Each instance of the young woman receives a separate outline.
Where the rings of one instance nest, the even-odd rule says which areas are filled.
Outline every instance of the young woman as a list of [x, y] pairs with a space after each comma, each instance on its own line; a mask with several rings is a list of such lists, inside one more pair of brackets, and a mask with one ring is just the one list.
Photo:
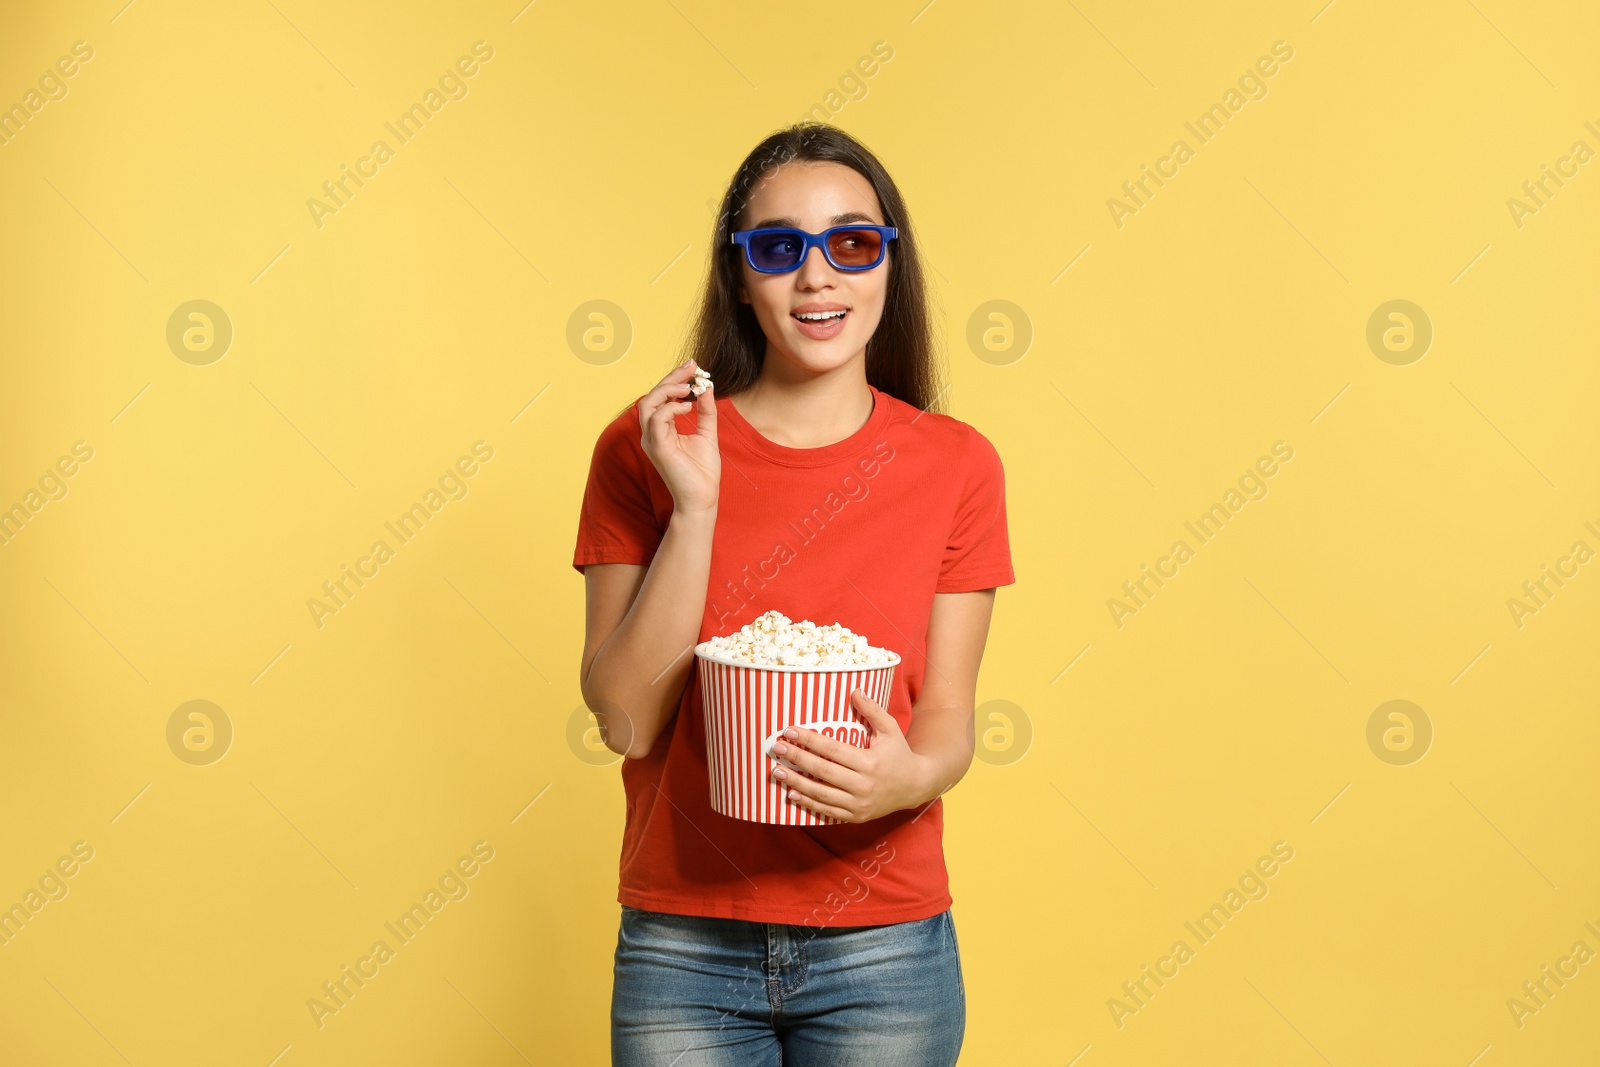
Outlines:
[[[723, 200], [689, 359], [602, 430], [592, 457], [573, 562], [586, 581], [586, 634], [580, 674], [583, 697], [622, 764], [626, 806], [611, 1021], [614, 1065], [953, 1066], [965, 1032], [965, 996], [942, 849], [942, 794], [964, 775], [972, 758], [976, 682], [997, 586], [1012, 583], [1001, 464], [994, 447], [971, 426], [932, 410], [939, 399], [921, 265], [903, 197], [879, 161], [856, 140], [829, 125], [806, 123], [769, 136], [743, 161]], [[799, 729], [778, 750], [813, 779], [770, 765], [792, 803], [841, 821], [809, 828], [732, 819], [711, 810], [705, 734], [692, 646], [777, 609], [797, 622], [840, 623], [901, 655], [887, 707], [854, 693], [855, 711], [872, 729], [866, 750]], [[698, 366], [715, 384], [694, 398], [688, 385]]]

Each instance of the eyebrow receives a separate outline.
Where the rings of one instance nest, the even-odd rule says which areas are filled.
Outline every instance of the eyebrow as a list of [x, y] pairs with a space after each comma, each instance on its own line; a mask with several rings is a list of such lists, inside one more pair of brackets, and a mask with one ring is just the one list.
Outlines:
[[[753, 229], [776, 227], [802, 228], [798, 220], [788, 217], [777, 217], [762, 220], [754, 224]], [[875, 224], [873, 218], [858, 212], [851, 212], [833, 216], [830, 225], [842, 225], [854, 222], [863, 222]]]

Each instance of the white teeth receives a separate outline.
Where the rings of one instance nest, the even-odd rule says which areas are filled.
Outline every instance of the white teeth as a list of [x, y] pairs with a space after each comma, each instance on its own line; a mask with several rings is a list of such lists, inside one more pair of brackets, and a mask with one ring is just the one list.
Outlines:
[[819, 312], [797, 313], [795, 317], [808, 321], [824, 321], [836, 318], [841, 318], [845, 315], [845, 311], [835, 311], [831, 312]]

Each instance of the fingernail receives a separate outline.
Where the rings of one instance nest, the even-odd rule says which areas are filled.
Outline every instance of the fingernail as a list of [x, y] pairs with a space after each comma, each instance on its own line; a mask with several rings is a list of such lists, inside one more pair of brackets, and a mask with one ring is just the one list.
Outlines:
[[781, 767], [774, 770], [774, 776], [778, 778], [782, 778], [786, 777], [787, 772]]
[[776, 742], [773, 747], [773, 751], [779, 754], [785, 753], [788, 749], [788, 746], [781, 742]]
[[797, 739], [799, 735], [797, 730], [793, 728], [786, 728], [784, 732], [784, 736], [790, 739]]

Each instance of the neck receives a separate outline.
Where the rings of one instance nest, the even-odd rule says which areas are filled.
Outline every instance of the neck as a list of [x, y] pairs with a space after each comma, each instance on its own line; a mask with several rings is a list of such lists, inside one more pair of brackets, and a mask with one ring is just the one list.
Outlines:
[[729, 400], [748, 423], [772, 442], [791, 448], [818, 448], [850, 437], [868, 422], [875, 404], [866, 380], [864, 350], [841, 366], [822, 373], [810, 372], [779, 357], [775, 358], [769, 350], [755, 383]]

